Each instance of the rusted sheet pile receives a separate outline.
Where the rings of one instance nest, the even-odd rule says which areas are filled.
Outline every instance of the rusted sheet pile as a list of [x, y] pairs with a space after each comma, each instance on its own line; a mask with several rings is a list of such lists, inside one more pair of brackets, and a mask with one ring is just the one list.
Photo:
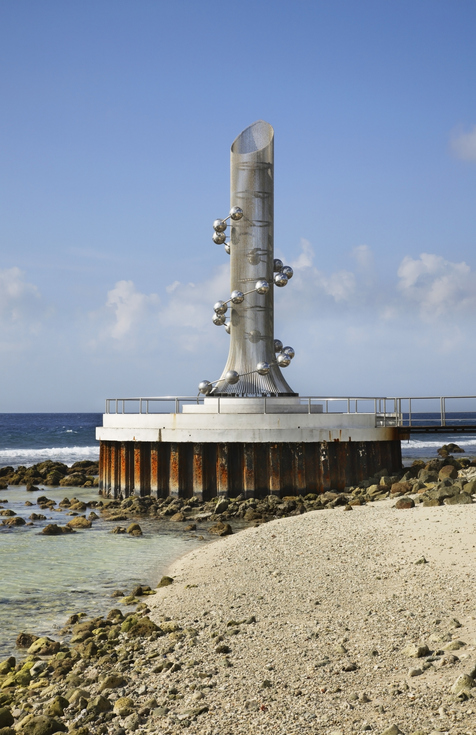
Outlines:
[[324, 492], [331, 489], [342, 491], [346, 487], [354, 485], [383, 468], [391, 473], [401, 469], [401, 441], [384, 441], [296, 443], [171, 443], [102, 441], [100, 447], [100, 491], [104, 496], [125, 497], [134, 494], [163, 497], [173, 495], [185, 498], [195, 495], [203, 500], [218, 496], [235, 497], [242, 493], [247, 497], [263, 497], [269, 494], [282, 496]]

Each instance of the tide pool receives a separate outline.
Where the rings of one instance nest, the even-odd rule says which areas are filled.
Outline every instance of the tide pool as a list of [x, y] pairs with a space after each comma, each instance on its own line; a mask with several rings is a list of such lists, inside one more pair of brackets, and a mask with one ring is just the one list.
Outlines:
[[[91, 528], [60, 536], [41, 535], [41, 528], [50, 523], [65, 524], [72, 517], [67, 515], [68, 508], [56, 510], [40, 510], [35, 500], [41, 495], [58, 502], [65, 497], [75, 497], [86, 502], [101, 499], [96, 489], [66, 488], [40, 488], [40, 492], [27, 492], [24, 487], [12, 487], [0, 493], [0, 507], [10, 509], [27, 521], [32, 513], [41, 513], [48, 518], [44, 521], [34, 521], [34, 526], [21, 526], [13, 528], [0, 527], [0, 658], [15, 654], [15, 639], [20, 630], [41, 634], [51, 634], [59, 630], [72, 613], [83, 611], [89, 616], [102, 615], [113, 607], [132, 609], [121, 605], [120, 599], [110, 598], [116, 588], [128, 593], [135, 584], [143, 583], [155, 587], [172, 560], [204, 543], [165, 522], [143, 518], [137, 519], [143, 531], [143, 537], [109, 533], [118, 523], [96, 519]], [[33, 506], [25, 506], [26, 501], [32, 502]], [[89, 516], [90, 508], [84, 514]]]

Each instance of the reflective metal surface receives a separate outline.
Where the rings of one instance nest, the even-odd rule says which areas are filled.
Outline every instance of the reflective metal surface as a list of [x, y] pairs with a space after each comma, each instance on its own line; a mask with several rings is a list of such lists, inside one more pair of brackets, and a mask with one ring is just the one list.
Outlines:
[[225, 379], [227, 383], [232, 385], [236, 384], [240, 380], [240, 376], [237, 371], [233, 370], [228, 370], [225, 375]]
[[221, 315], [226, 313], [228, 309], [226, 302], [220, 300], [216, 302], [214, 306], [214, 310], [216, 314]]
[[241, 220], [243, 216], [243, 211], [240, 207], [236, 206], [235, 206], [230, 209], [229, 217], [230, 216], [232, 220], [237, 221]]
[[281, 271], [274, 274], [274, 281], [275, 285], [279, 287], [283, 287], [287, 285], [288, 281], [288, 277]]
[[290, 356], [285, 353], [281, 353], [276, 357], [277, 362], [280, 367], [286, 367], [290, 365], [291, 360]]
[[222, 244], [225, 242], [226, 238], [226, 233], [224, 232], [215, 231], [213, 235], [213, 241], [217, 244]]
[[[240, 291], [246, 294], [242, 303], [230, 303], [229, 316], [232, 325], [228, 358], [220, 380], [213, 389], [212, 395], [234, 395], [245, 396], [294, 394], [276, 363], [274, 333], [274, 292], [273, 277], [275, 269], [274, 249], [274, 131], [270, 125], [263, 121], [257, 121], [244, 130], [233, 143], [231, 149], [230, 235], [231, 251], [230, 263], [231, 273], [231, 292]], [[260, 374], [256, 370], [259, 363], [269, 363], [269, 372]], [[230, 370], [238, 374], [238, 380], [232, 383], [226, 377]]]
[[200, 383], [198, 387], [200, 393], [204, 395], [208, 395], [211, 391], [213, 386], [212, 386], [211, 382], [210, 382], [206, 380], [201, 382]]
[[223, 326], [221, 325], [225, 324], [226, 318], [225, 314], [217, 314], [216, 312], [213, 316], [213, 323], [218, 326]]
[[238, 304], [242, 303], [244, 299], [244, 293], [238, 290], [236, 290], [231, 293], [231, 302], [234, 304]]

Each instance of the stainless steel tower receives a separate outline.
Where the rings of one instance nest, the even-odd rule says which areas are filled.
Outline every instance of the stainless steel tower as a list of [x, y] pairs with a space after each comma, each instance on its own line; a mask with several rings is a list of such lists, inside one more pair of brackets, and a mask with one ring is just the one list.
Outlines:
[[[383, 467], [389, 475], [402, 466], [399, 427], [382, 425], [375, 401], [375, 412], [361, 413], [351, 413], [349, 398], [346, 412], [327, 412], [328, 399], [301, 398], [292, 392], [280, 371], [291, 363], [295, 351], [274, 338], [274, 289], [284, 287], [293, 276], [292, 268], [275, 259], [273, 250], [274, 130], [267, 122], [258, 121], [246, 128], [231, 146], [231, 210], [225, 218], [214, 220], [213, 242], [223, 246], [231, 258], [231, 295], [214, 305], [213, 323], [226, 329], [230, 336], [229, 356], [219, 380], [200, 382], [199, 391], [205, 397], [175, 398], [175, 410], [172, 414], [162, 413], [160, 401], [171, 401], [170, 397], [108, 400], [102, 426], [96, 431], [100, 444], [100, 493], [124, 498], [132, 494], [189, 497], [194, 495], [206, 501], [217, 496], [261, 498], [269, 494], [283, 496], [341, 490], [373, 475]], [[135, 403], [139, 412], [128, 409]]]
[[[231, 147], [231, 211], [227, 219], [231, 219], [231, 236], [225, 247], [231, 258], [231, 296], [226, 302], [220, 301], [215, 304], [214, 324], [225, 326], [230, 335], [230, 347], [227, 362], [220, 379], [212, 384], [205, 381], [199, 386], [202, 393], [216, 395], [231, 395], [243, 397], [270, 396], [296, 396], [283, 376], [279, 366], [286, 367], [294, 356], [294, 350], [274, 338], [274, 286], [284, 287], [293, 274], [292, 269], [274, 258], [274, 130], [270, 124], [260, 120], [247, 127], [234, 141]], [[214, 241], [219, 244], [226, 242], [226, 220], [215, 220]], [[230, 305], [229, 321], [225, 320]]]

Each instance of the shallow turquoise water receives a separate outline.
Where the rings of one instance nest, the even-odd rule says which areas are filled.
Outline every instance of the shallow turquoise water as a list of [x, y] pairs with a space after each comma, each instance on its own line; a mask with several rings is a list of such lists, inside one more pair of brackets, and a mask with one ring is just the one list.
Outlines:
[[[48, 523], [55, 522], [62, 525], [71, 519], [66, 515], [68, 508], [60, 512], [39, 510], [35, 499], [42, 494], [59, 502], [66, 496], [88, 501], [99, 499], [97, 491], [77, 488], [41, 488], [39, 492], [27, 492], [24, 487], [12, 487], [5, 491], [0, 491], [0, 500], [9, 500], [1, 507], [11, 509], [27, 521], [32, 512], [46, 514], [47, 521], [35, 521], [33, 526], [23, 526], [10, 529], [0, 526], [0, 659], [15, 653], [15, 637], [22, 630], [39, 634], [53, 633], [61, 628], [68, 616], [81, 610], [90, 615], [101, 615], [113, 607], [120, 606], [120, 600], [110, 598], [114, 590], [130, 591], [135, 584], [144, 583], [154, 587], [171, 562], [203, 542], [169, 528], [166, 523], [143, 519], [138, 519], [144, 534], [140, 538], [108, 533], [116, 524], [99, 519], [93, 522], [92, 528], [57, 537], [41, 535], [41, 528]], [[24, 505], [27, 500], [35, 504], [30, 507]]]

